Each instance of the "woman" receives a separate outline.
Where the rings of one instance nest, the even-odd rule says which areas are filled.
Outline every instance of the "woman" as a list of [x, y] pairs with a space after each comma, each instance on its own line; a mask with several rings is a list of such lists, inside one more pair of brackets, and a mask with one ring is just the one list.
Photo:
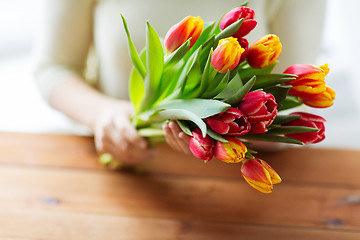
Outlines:
[[[94, 134], [96, 147], [99, 153], [110, 153], [114, 159], [129, 164], [139, 164], [156, 155], [154, 149], [149, 149], [146, 140], [139, 136], [129, 121], [133, 111], [127, 95], [128, 78], [131, 62], [128, 56], [127, 43], [119, 14], [123, 13], [127, 20], [132, 37], [138, 50], [144, 46], [146, 20], [148, 19], [162, 37], [168, 29], [187, 15], [200, 16], [206, 21], [219, 19], [221, 15], [240, 4], [237, 0], [221, 1], [166, 0], [143, 1], [139, 0], [126, 1], [118, 0], [47, 0], [36, 48], [36, 65], [35, 76], [39, 87], [44, 97], [52, 107], [62, 112], [74, 120], [89, 127]], [[262, 0], [249, 1], [249, 7], [255, 9], [258, 26], [248, 37], [250, 43], [266, 33], [273, 33], [279, 36], [284, 46], [278, 69], [283, 70], [291, 64], [313, 62], [319, 50], [324, 10], [324, 1]], [[185, 153], [189, 153], [188, 145], [189, 137], [181, 131], [175, 122], [164, 125], [166, 140], [171, 147]]]

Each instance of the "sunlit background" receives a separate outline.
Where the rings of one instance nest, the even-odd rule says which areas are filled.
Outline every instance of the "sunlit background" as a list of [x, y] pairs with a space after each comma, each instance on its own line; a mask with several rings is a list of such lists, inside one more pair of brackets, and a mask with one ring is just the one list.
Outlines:
[[[71, 133], [84, 134], [86, 130], [73, 123], [60, 113], [53, 110], [43, 101], [38, 92], [31, 74], [32, 62], [31, 58], [33, 38], [35, 34], [37, 18], [41, 10], [43, 0], [0, 0], [0, 131], [62, 133]], [[326, 19], [323, 41], [323, 47], [321, 55], [315, 64], [329, 63], [330, 71], [326, 82], [335, 90], [337, 94], [334, 106], [329, 109], [312, 110], [311, 112], [324, 116], [327, 120], [327, 137], [325, 141], [314, 146], [317, 147], [330, 147], [360, 149], [360, 96], [359, 92], [360, 86], [360, 79], [358, 75], [358, 58], [360, 54], [360, 48], [358, 42], [360, 38], [360, 30], [357, 17], [360, 6], [360, 1], [354, 0], [327, 0]]]

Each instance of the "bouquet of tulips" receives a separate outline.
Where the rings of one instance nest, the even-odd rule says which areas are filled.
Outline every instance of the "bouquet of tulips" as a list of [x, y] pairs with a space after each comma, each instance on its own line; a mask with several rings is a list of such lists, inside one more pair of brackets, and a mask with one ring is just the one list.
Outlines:
[[146, 35], [146, 46], [139, 54], [136, 50], [131, 38], [125, 18], [121, 15], [128, 40], [130, 56], [134, 65], [130, 75], [129, 95], [135, 110], [135, 115], [132, 120], [141, 135], [153, 140], [163, 137], [162, 125], [167, 121], [172, 120], [177, 122], [183, 132], [191, 136], [189, 147], [194, 156], [207, 162], [214, 158], [227, 163], [242, 163], [241, 172], [247, 182], [260, 192], [271, 193], [274, 184], [281, 182], [279, 175], [264, 161], [253, 156], [257, 153], [251, 149], [251, 141], [259, 141], [280, 142], [300, 145], [321, 142], [324, 138], [324, 118], [309, 113], [299, 112], [287, 114], [281, 112], [304, 104], [318, 109], [332, 106], [335, 95], [334, 91], [325, 85], [325, 77], [328, 72], [327, 64], [319, 67], [305, 64], [297, 64], [289, 67], [281, 74], [271, 73], [281, 52], [282, 46], [278, 36], [271, 34], [264, 36], [249, 46], [245, 36], [253, 30], [257, 24], [254, 11], [244, 4], [226, 13], [219, 22], [205, 22], [199, 17], [188, 16], [171, 28], [162, 41], [152, 26], [147, 22]]

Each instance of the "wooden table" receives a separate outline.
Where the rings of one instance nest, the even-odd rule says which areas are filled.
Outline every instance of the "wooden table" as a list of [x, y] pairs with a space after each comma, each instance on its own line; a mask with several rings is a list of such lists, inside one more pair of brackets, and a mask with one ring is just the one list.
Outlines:
[[273, 194], [261, 194], [249, 187], [242, 177], [238, 165], [227, 164], [214, 160], [205, 165], [200, 160], [173, 152], [164, 145], [159, 146], [159, 157], [151, 162], [149, 173], [141, 175], [110, 171], [99, 165], [91, 138], [67, 135], [48, 135], [13, 133], [0, 133], [0, 239], [99, 239], [103, 240], [120, 239], [205, 239], [327, 239], [360, 239], [360, 151], [306, 148], [292, 148], [280, 152], [264, 154], [260, 156], [276, 169], [283, 179], [283, 183], [276, 185]]

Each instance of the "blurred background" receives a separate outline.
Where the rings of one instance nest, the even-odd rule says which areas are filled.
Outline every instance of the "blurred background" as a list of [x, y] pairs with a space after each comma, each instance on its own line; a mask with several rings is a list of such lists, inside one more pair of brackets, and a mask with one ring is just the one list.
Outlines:
[[[32, 44], [36, 29], [37, 17], [41, 10], [43, 0], [0, 0], [0, 131], [23, 132], [62, 133], [86, 134], [87, 130], [71, 122], [62, 114], [52, 109], [42, 100], [32, 77]], [[358, 91], [360, 87], [360, 79], [357, 73], [358, 66], [356, 66], [360, 50], [358, 43], [360, 36], [360, 29], [357, 25], [358, 19], [356, 19], [360, 5], [360, 1], [354, 0], [327, 0], [326, 16], [322, 51], [315, 65], [329, 64], [330, 72], [327, 78], [327, 84], [337, 92], [335, 103], [330, 109], [314, 109], [310, 112], [323, 116], [327, 119], [326, 140], [312, 147], [322, 147], [360, 149], [360, 108], [360, 95]], [[311, 49], [304, 49], [304, 51], [311, 51]]]

